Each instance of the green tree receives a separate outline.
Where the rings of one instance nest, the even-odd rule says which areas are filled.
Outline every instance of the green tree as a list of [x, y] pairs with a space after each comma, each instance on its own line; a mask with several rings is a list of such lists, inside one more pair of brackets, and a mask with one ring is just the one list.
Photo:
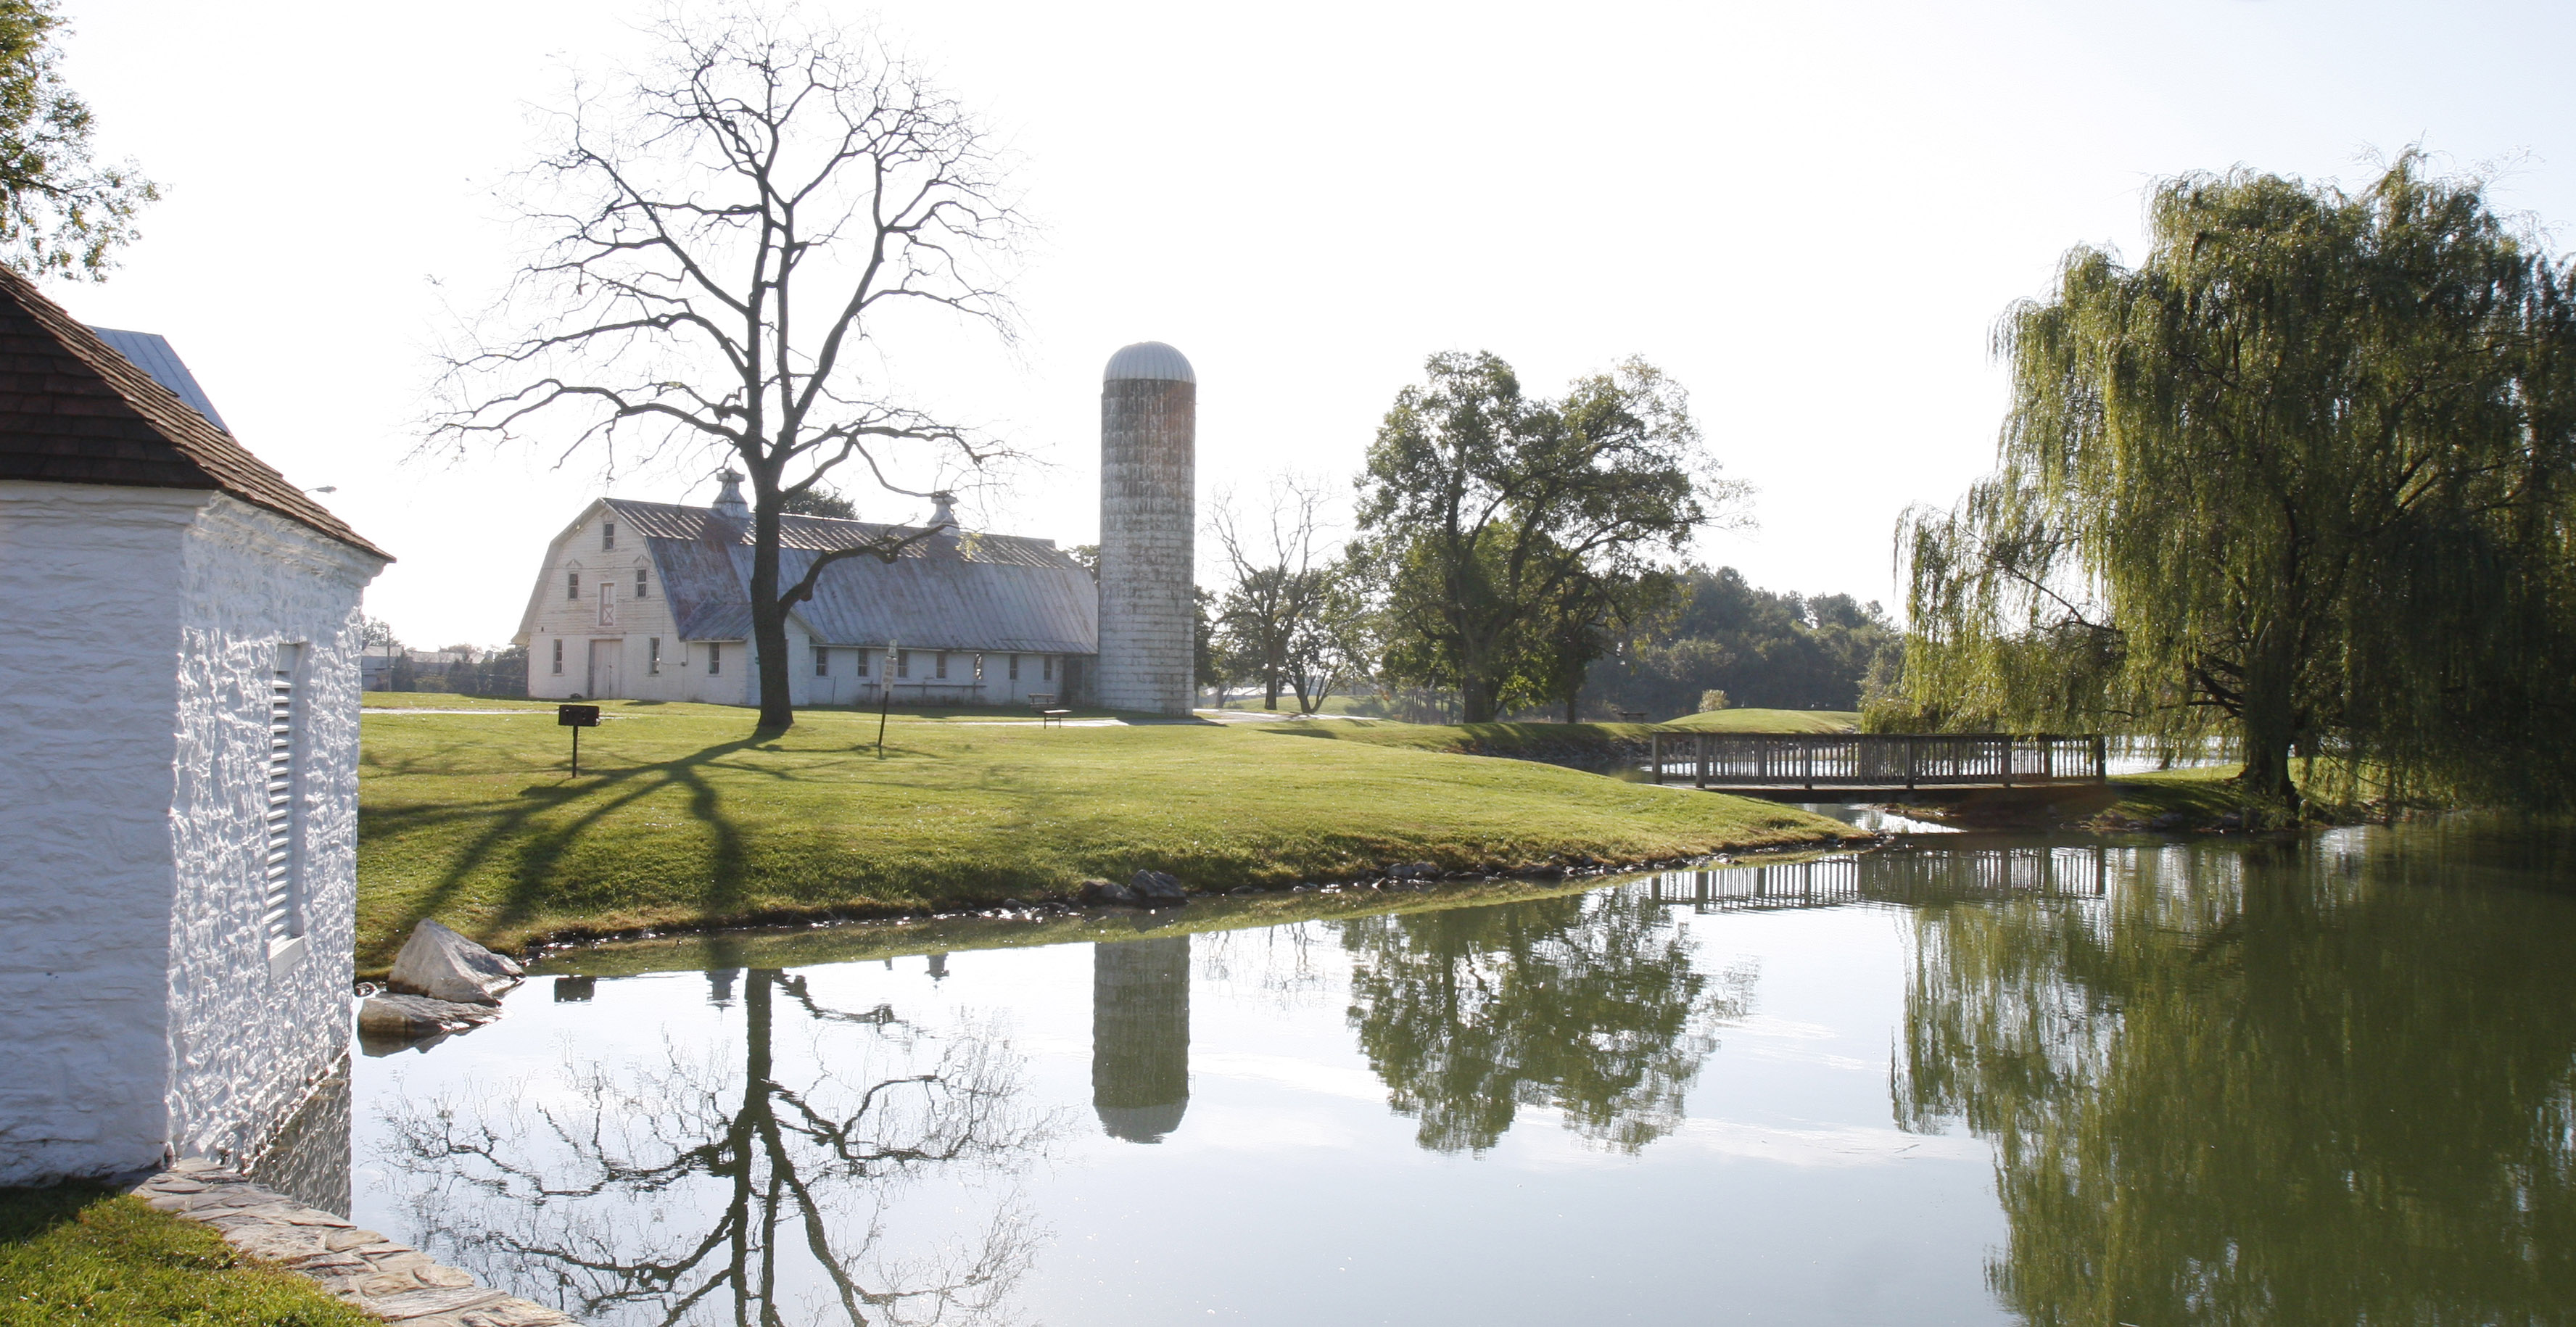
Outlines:
[[1492, 354], [1443, 353], [1427, 361], [1425, 384], [1404, 387], [1379, 430], [1360, 483], [1359, 520], [1367, 558], [1382, 579], [1390, 639], [1384, 666], [1398, 679], [1457, 690], [1464, 722], [1490, 722], [1505, 708], [1550, 698], [1537, 622], [1580, 578], [1634, 575], [1729, 509], [1743, 486], [1716, 480], [1680, 387], [1640, 359], [1580, 380], [1557, 402], [1525, 397], [1512, 368]]
[[780, 513], [854, 521], [858, 519], [855, 505], [848, 497], [833, 489], [819, 485], [813, 488], [781, 495]]
[[1275, 478], [1267, 495], [1267, 511], [1245, 515], [1230, 494], [1221, 494], [1208, 523], [1234, 581], [1221, 598], [1216, 620], [1236, 676], [1259, 683], [1264, 693], [1264, 708], [1276, 711], [1281, 690], [1293, 685], [1293, 644], [1303, 630], [1309, 632], [1331, 589], [1323, 520], [1324, 486], [1319, 482], [1295, 476]]
[[2411, 154], [2358, 194], [2253, 172], [2177, 177], [2152, 193], [2150, 253], [2133, 269], [2097, 248], [2069, 252], [2052, 296], [2008, 311], [1994, 341], [2014, 385], [1997, 471], [1948, 512], [1913, 511], [1899, 530], [1913, 624], [1904, 685], [1923, 715], [1952, 725], [2107, 726], [2177, 739], [2225, 732], [2241, 741], [2250, 800], [2295, 807], [2294, 750], [2517, 796], [2565, 785], [2574, 707], [2563, 653], [2571, 606], [2569, 563], [2571, 277], [2492, 211], [2478, 182], [2429, 179]]
[[132, 221], [143, 205], [158, 199], [158, 189], [131, 161], [104, 165], [92, 158], [93, 112], [61, 79], [53, 40], [65, 27], [57, 0], [0, 0], [0, 261], [27, 275], [99, 279], [113, 266], [112, 252], [139, 237]]

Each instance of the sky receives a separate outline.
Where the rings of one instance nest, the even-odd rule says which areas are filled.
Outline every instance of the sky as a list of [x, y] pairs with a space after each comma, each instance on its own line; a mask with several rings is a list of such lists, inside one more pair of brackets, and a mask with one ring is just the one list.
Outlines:
[[[1275, 475], [1317, 475], [1345, 494], [1382, 415], [1433, 352], [1490, 349], [1541, 394], [1636, 354], [1680, 381], [1723, 472], [1753, 486], [1750, 528], [1703, 533], [1690, 555], [1771, 588], [1896, 602], [1890, 535], [1910, 503], [1949, 504], [1990, 465], [2005, 395], [1987, 338], [2011, 301], [2045, 295], [2059, 256], [2078, 243], [2140, 254], [2144, 194], [2160, 177], [2239, 166], [2359, 186], [2386, 156], [2420, 144], [2447, 170], [2491, 174], [2493, 200], [2563, 245], [2576, 218], [2576, 81], [2563, 76], [2576, 6], [2160, 0], [2156, 3], [1316, 5], [808, 4], [808, 11], [875, 27], [973, 108], [1014, 161], [1011, 180], [1039, 228], [1012, 285], [1021, 333], [1011, 344], [961, 330], [924, 339], [898, 367], [907, 399], [1005, 438], [1029, 458], [970, 501], [967, 526], [1084, 544], [1096, 537], [1099, 368], [1117, 346], [1151, 338], [1180, 347], [1198, 371], [1201, 511], [1229, 492], [1250, 507]], [[495, 190], [530, 160], [574, 76], [639, 64], [657, 5], [616, 0], [446, 0], [434, 6], [181, 0], [66, 0], [65, 75], [94, 108], [103, 155], [132, 158], [166, 190], [108, 282], [48, 287], [85, 322], [167, 335], [242, 440], [398, 559], [369, 589], [366, 607], [417, 646], [508, 641], [548, 542], [595, 496], [707, 502], [711, 454], [604, 475], [597, 458], [516, 447], [421, 455], [435, 350], [526, 254]], [[918, 499], [853, 489], [864, 519], [918, 520]]]

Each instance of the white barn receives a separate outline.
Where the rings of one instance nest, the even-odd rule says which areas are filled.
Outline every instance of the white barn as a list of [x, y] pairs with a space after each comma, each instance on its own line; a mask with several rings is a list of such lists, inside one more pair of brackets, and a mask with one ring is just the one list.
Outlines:
[[[1030, 696], [1085, 697], [1098, 639], [1098, 591], [1089, 571], [1049, 540], [960, 532], [944, 503], [924, 527], [901, 527], [807, 516], [782, 517], [781, 581], [794, 584], [819, 552], [929, 529], [933, 537], [912, 543], [891, 563], [866, 555], [826, 565], [812, 597], [791, 607], [787, 628], [794, 705], [873, 704], [891, 687], [893, 700], [909, 704], [1024, 704]], [[527, 647], [531, 698], [629, 698], [756, 705], [759, 681], [752, 651], [749, 585], [753, 552], [748, 508], [730, 471], [715, 505], [695, 507], [607, 498], [596, 501], [550, 543], [515, 642]]]
[[133, 1172], [188, 1155], [235, 1159], [251, 1153], [346, 1059], [351, 1021], [360, 590], [391, 560], [237, 443], [158, 337], [106, 332], [147, 361], [142, 368], [13, 273], [0, 268], [0, 594], [17, 646], [0, 656], [0, 1006], [10, 1009], [10, 1073], [0, 1077], [0, 1184]]

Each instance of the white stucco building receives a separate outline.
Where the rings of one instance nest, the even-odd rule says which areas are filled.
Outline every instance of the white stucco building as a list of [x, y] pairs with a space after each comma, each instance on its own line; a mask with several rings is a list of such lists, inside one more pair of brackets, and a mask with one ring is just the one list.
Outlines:
[[[944, 503], [921, 527], [898, 527], [818, 517], [782, 517], [782, 583], [794, 584], [822, 551], [929, 531], [890, 562], [864, 555], [827, 564], [811, 598], [790, 608], [787, 630], [794, 705], [873, 703], [887, 686], [906, 704], [1025, 704], [1031, 695], [1080, 698], [1098, 639], [1098, 594], [1088, 570], [1048, 540], [961, 532]], [[752, 651], [749, 585], [753, 552], [748, 508], [730, 474], [716, 503], [704, 508], [608, 498], [596, 501], [550, 543], [515, 642], [528, 647], [530, 697], [626, 698], [757, 705], [759, 680]]]
[[[181, 1156], [238, 1157], [255, 1149], [348, 1054], [352, 971], [360, 592], [389, 559], [238, 444], [157, 338], [86, 329], [19, 276], [0, 268], [0, 597], [17, 643], [0, 661], [0, 1003], [9, 1009], [9, 1073], [0, 1076], [0, 1184], [135, 1171]], [[110, 342], [160, 351], [168, 362], [139, 367]]]

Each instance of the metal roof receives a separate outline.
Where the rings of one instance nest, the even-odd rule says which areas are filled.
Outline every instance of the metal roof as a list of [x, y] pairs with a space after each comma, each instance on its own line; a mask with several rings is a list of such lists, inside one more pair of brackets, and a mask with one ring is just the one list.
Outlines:
[[1129, 345], [1114, 353], [1109, 360], [1104, 373], [1104, 381], [1136, 379], [1161, 380], [1195, 383], [1194, 370], [1185, 356], [1174, 347], [1156, 340]]
[[91, 330], [103, 341], [219, 428], [230, 430], [202, 388], [165, 338], [158, 334], [92, 326]]
[[0, 479], [87, 484], [215, 490], [279, 514], [370, 555], [391, 560], [193, 406], [72, 317], [15, 270], [0, 265]]
[[[891, 564], [871, 555], [845, 559], [826, 567], [811, 597], [790, 612], [819, 643], [863, 647], [896, 642], [906, 648], [1088, 654], [1097, 652], [1097, 588], [1088, 571], [1047, 540], [984, 534], [943, 534], [906, 547]], [[646, 544], [683, 640], [743, 640], [751, 634], [748, 588], [754, 554], [748, 524], [714, 516], [709, 509], [611, 499], [606, 502]], [[818, 552], [858, 546], [887, 534], [916, 535], [918, 528], [809, 517], [782, 517], [780, 575], [784, 585], [800, 580]]]

